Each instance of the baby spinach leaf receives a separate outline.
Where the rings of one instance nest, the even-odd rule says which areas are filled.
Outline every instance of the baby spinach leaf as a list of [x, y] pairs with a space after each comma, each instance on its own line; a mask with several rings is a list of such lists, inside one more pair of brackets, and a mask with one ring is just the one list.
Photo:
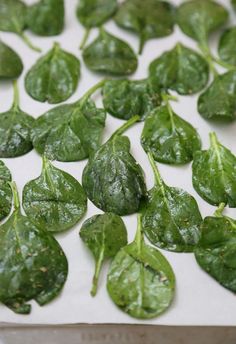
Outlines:
[[23, 68], [23, 64], [21, 59], [19, 55], [12, 49], [7, 45], [0, 41], [0, 79], [14, 79], [19, 77], [22, 72]]
[[27, 183], [24, 188], [23, 193], [23, 207], [28, 217], [40, 228], [45, 228], [51, 232], [61, 232], [72, 228], [84, 215], [87, 209], [87, 199], [83, 189], [79, 182], [69, 174], [55, 167], [44, 157], [43, 160], [43, 166], [41, 174], [38, 178]]
[[38, 35], [44, 36], [48, 36], [59, 35], [63, 31], [64, 25], [64, 0], [41, 0], [28, 8], [27, 19], [27, 25], [29, 29], [33, 32]]
[[106, 73], [117, 76], [128, 75], [132, 74], [136, 71], [138, 63], [137, 57], [131, 47], [125, 42], [112, 35], [101, 28], [98, 36], [89, 46], [84, 49], [83, 54], [83, 58], [86, 65], [90, 70], [97, 72], [101, 72]]
[[163, 255], [156, 249], [145, 244], [141, 230], [141, 219], [139, 218], [138, 228], [134, 242], [122, 248], [115, 257], [110, 268], [107, 281], [107, 289], [111, 298], [118, 307], [132, 317], [140, 319], [150, 319], [158, 316], [166, 310], [170, 305], [173, 299], [175, 291], [175, 278], [174, 273], [169, 263]]
[[44, 56], [40, 58], [27, 74], [25, 80], [25, 87], [28, 94], [33, 98], [41, 102], [45, 102], [47, 101], [51, 104], [59, 103], [68, 99], [75, 91], [77, 87], [80, 76], [80, 62], [78, 58], [71, 54], [61, 49], [59, 44], [55, 43], [52, 49]]
[[150, 79], [138, 80], [133, 80], [124, 79], [120, 80], [108, 80], [105, 84], [102, 91], [103, 95], [103, 103], [106, 110], [113, 116], [122, 119], [127, 120], [136, 115], [139, 115], [143, 119], [149, 114], [151, 110], [158, 106], [161, 102], [160, 91], [157, 87], [153, 87], [149, 80]]
[[155, 186], [149, 191], [147, 201], [143, 204], [142, 211], [142, 227], [145, 234], [152, 244], [153, 244], [160, 248], [176, 252], [193, 252], [195, 245], [198, 243], [200, 235], [200, 227], [202, 219], [196, 200], [184, 190], [174, 187], [167, 186], [162, 179], [152, 156], [149, 152], [149, 157], [155, 177]]
[[0, 161], [0, 221], [4, 219], [7, 215], [8, 216], [11, 210], [12, 204], [12, 192], [9, 183], [11, 180], [11, 174], [9, 170], [1, 160]]
[[68, 270], [68, 265], [66, 257], [62, 249], [55, 239], [44, 229], [40, 229], [33, 224], [28, 217], [23, 216], [21, 213], [18, 195], [13, 183], [14, 203], [14, 212], [7, 221], [0, 228], [0, 302], [18, 314], [29, 314], [31, 310], [31, 306], [27, 302], [34, 299], [41, 307], [53, 300], [61, 291], [67, 278]]
[[202, 117], [208, 120], [212, 120], [231, 121], [235, 119], [236, 109], [236, 71], [230, 71], [224, 74], [216, 76], [214, 80], [210, 86], [200, 95], [198, 102], [198, 110]]
[[127, 231], [124, 223], [121, 218], [117, 215], [110, 213], [106, 213], [102, 215], [96, 215], [85, 221], [80, 231], [80, 236], [81, 238], [93, 254], [96, 263], [94, 276], [93, 279], [93, 283], [91, 291], [91, 295], [95, 296], [97, 292], [98, 281], [102, 265], [105, 259], [111, 258], [115, 256], [121, 248], [127, 245]]
[[219, 55], [222, 60], [232, 65], [236, 66], [236, 43], [235, 45], [236, 39], [236, 27], [234, 27], [226, 30], [221, 37], [218, 50], [219, 50]]
[[3, 113], [0, 113], [0, 158], [11, 158], [20, 156], [25, 154], [32, 150], [31, 130], [35, 122], [34, 118], [22, 111], [19, 106], [19, 98], [18, 94], [17, 85], [14, 81], [14, 99], [12, 107], [7, 111]]
[[117, 0], [80, 0], [78, 5], [77, 12], [77, 16], [80, 22], [86, 29], [86, 31], [80, 47], [82, 50], [86, 43], [90, 33], [91, 28], [95, 27], [99, 27], [114, 15], [118, 7]]
[[162, 163], [179, 165], [189, 163], [193, 158], [195, 152], [201, 149], [201, 140], [195, 128], [190, 124], [174, 113], [168, 101], [166, 105], [154, 109], [146, 119], [145, 122], [142, 134], [141, 141], [143, 147], [146, 152], [151, 152], [155, 160]]
[[72, 104], [62, 105], [52, 109], [38, 118], [32, 131], [32, 139], [34, 147], [40, 155], [45, 154], [50, 160], [69, 161], [77, 161], [85, 159], [93, 152], [97, 150], [101, 143], [101, 137], [105, 126], [106, 112], [102, 109], [98, 109], [90, 97], [98, 88], [103, 86], [104, 81], [102, 81], [89, 90], [80, 100]]
[[236, 293], [236, 221], [226, 216], [221, 215], [225, 205], [221, 203], [219, 210], [216, 212], [215, 217], [208, 217], [204, 219], [201, 230], [202, 235], [198, 245], [195, 251], [195, 256], [198, 263], [201, 267], [204, 270], [217, 281], [226, 288]]
[[167, 90], [169, 89], [173, 90], [182, 95], [186, 95], [196, 93], [203, 89], [206, 85], [208, 81], [209, 75], [209, 68], [208, 64], [203, 57], [191, 49], [186, 47], [179, 42], [172, 50], [168, 51], [163, 54], [158, 58], [151, 63], [149, 69], [149, 74], [152, 81], [159, 86]]
[[144, 46], [147, 40], [154, 38], [163, 37], [170, 35], [173, 31], [174, 25], [174, 10], [173, 6], [169, 3], [165, 1], [147, 0], [125, 0], [121, 5], [116, 15], [115, 20], [117, 24], [121, 27], [125, 29], [134, 31], [139, 35], [140, 41], [139, 53], [141, 54]]
[[234, 208], [236, 207], [236, 157], [225, 147], [218, 141], [215, 133], [211, 133], [210, 138], [211, 144], [209, 150], [201, 151], [195, 153], [192, 167], [193, 177], [193, 185], [198, 194], [209, 203], [217, 206], [223, 202]]
[[99, 208], [106, 212], [112, 212], [118, 215], [126, 215], [134, 213], [138, 211], [142, 200], [146, 194], [146, 188], [142, 169], [138, 164], [130, 153], [130, 142], [128, 137], [121, 136], [125, 130], [140, 119], [138, 116], [133, 117], [112, 135], [110, 139], [90, 157], [88, 162], [83, 172], [82, 183], [89, 199]]
[[231, 0], [232, 5], [236, 10], [236, 0]]

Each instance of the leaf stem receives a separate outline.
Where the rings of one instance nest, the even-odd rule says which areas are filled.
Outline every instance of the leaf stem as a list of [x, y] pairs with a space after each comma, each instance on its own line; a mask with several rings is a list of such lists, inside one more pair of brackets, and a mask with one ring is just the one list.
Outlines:
[[20, 209], [20, 204], [19, 195], [16, 184], [15, 182], [9, 182], [9, 184], [12, 190], [13, 195], [13, 199], [14, 209], [16, 211]]
[[217, 146], [218, 142], [218, 140], [215, 132], [212, 132], [209, 134], [210, 138], [211, 147], [215, 148]]
[[139, 43], [139, 47], [138, 54], [141, 55], [143, 51], [143, 50], [146, 40], [144, 36], [144, 35], [141, 34]]
[[111, 137], [112, 138], [116, 136], [121, 135], [128, 129], [132, 126], [137, 122], [140, 121], [140, 116], [136, 115], [136, 116], [131, 117], [128, 121], [114, 132]]
[[173, 100], [177, 101], [178, 99], [179, 98], [166, 94], [163, 93], [162, 95], [162, 99], [165, 104], [167, 107], [169, 113], [172, 126], [173, 131], [175, 128], [174, 115], [173, 110], [171, 106], [169, 101], [172, 100]]
[[220, 66], [228, 70], [236, 70], [236, 66], [231, 65], [227, 63], [216, 57], [212, 56], [213, 61]]
[[160, 173], [158, 169], [152, 154], [153, 153], [149, 152], [148, 155], [149, 160], [155, 177], [155, 181], [158, 186], [163, 187], [163, 181], [161, 177]]
[[96, 296], [97, 293], [98, 281], [101, 270], [102, 265], [104, 257], [104, 250], [101, 250], [99, 257], [99, 258], [96, 262], [95, 268], [95, 272], [93, 277], [92, 288], [90, 292], [90, 293], [93, 297]]
[[86, 29], [82, 40], [79, 48], [81, 50], [83, 50], [86, 44], [90, 34], [91, 30], [90, 28], [88, 29]]
[[138, 214], [138, 218], [137, 216], [138, 222], [137, 229], [135, 237], [135, 241], [137, 245], [139, 253], [141, 252], [142, 245], [143, 239], [142, 225], [142, 221], [141, 214]]
[[78, 103], [82, 104], [88, 100], [88, 98], [89, 98], [100, 88], [102, 88], [107, 81], [107, 79], [103, 79], [103, 80], [99, 82], [88, 90], [76, 103]]
[[13, 100], [12, 109], [17, 110], [19, 107], [19, 92], [17, 84], [17, 82], [15, 79], [13, 82]]
[[28, 47], [37, 52], [41, 52], [42, 50], [38, 47], [34, 46], [27, 35], [26, 36], [24, 32], [23, 31], [20, 35], [23, 40], [28, 46]]
[[224, 215], [222, 214], [224, 210], [226, 205], [224, 204], [226, 203], [220, 203], [220, 204], [217, 210], [215, 211], [214, 216], [217, 217], [221, 217]]

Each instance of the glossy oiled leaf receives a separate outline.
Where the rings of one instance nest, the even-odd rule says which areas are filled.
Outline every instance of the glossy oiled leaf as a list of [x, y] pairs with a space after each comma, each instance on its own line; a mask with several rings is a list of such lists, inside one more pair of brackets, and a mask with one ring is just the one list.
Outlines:
[[38, 118], [32, 131], [32, 138], [34, 147], [40, 155], [44, 154], [52, 160], [67, 161], [77, 161], [85, 159], [93, 152], [99, 148], [103, 131], [105, 126], [106, 114], [103, 109], [98, 109], [93, 101], [88, 97], [100, 84], [98, 84], [76, 103], [72, 104], [64, 105], [59, 106], [49, 111]]
[[24, 29], [25, 29], [26, 23], [27, 8], [26, 6], [22, 1], [18, 0], [0, 0], [0, 31], [7, 31], [16, 33], [20, 35], [21, 35]]
[[0, 113], [0, 158], [11, 158], [20, 156], [25, 154], [32, 150], [31, 130], [35, 122], [34, 118], [22, 111], [19, 106], [18, 92], [16, 82], [14, 85], [14, 99], [12, 107], [7, 111], [3, 113]]
[[11, 174], [10, 172], [3, 162], [0, 159], [0, 221], [4, 219], [10, 212], [12, 204], [12, 192], [9, 183], [11, 180]]
[[198, 111], [204, 118], [208, 120], [212, 120], [231, 121], [235, 119], [236, 109], [236, 71], [230, 71], [224, 74], [216, 76], [214, 80], [204, 93], [201, 94], [198, 101]]
[[113, 75], [128, 75], [132, 74], [136, 71], [138, 63], [137, 57], [131, 47], [125, 42], [121, 40], [102, 29], [101, 28], [98, 37], [84, 50], [83, 54], [83, 58], [85, 63], [87, 67], [93, 71], [97, 72], [101, 72]]
[[148, 200], [143, 204], [142, 211], [142, 227], [145, 234], [152, 244], [153, 244], [160, 248], [176, 252], [193, 252], [194, 249], [199, 240], [200, 234], [200, 227], [202, 219], [196, 200], [192, 196], [182, 189], [166, 185], [162, 179], [151, 155], [149, 154], [155, 177], [155, 185], [148, 193]]
[[225, 147], [219, 142], [215, 134], [210, 134], [211, 142], [209, 150], [201, 151], [197, 152], [194, 157], [192, 169], [193, 175], [193, 186], [200, 196], [209, 203], [216, 206], [223, 202], [231, 207], [236, 207], [236, 157]]
[[208, 64], [202, 56], [195, 52], [195, 51], [184, 46], [179, 42], [172, 50], [168, 51], [163, 54], [158, 58], [151, 63], [149, 69], [149, 74], [152, 81], [159, 86], [167, 90], [170, 89], [175, 91], [180, 94], [185, 95], [192, 94], [198, 92], [203, 89], [206, 85], [208, 81], [209, 73], [209, 69]]
[[41, 228], [44, 228], [51, 232], [60, 232], [71, 228], [82, 218], [86, 211], [87, 207], [87, 199], [83, 189], [79, 182], [73, 177], [67, 173], [54, 167], [46, 158], [44, 158], [42, 172], [38, 178], [27, 183], [24, 188], [23, 193], [23, 206], [26, 213], [33, 223], [34, 223]]
[[217, 281], [226, 288], [236, 293], [236, 221], [225, 216], [218, 217], [206, 217], [202, 225], [201, 230], [202, 235], [198, 245], [195, 251], [195, 256], [198, 263], [201, 267], [204, 270]]
[[162, 163], [179, 165], [177, 164], [184, 164], [192, 161], [194, 153], [201, 148], [201, 143], [200, 138], [195, 128], [190, 124], [174, 113], [169, 105], [164, 105], [153, 110], [147, 118], [146, 118], [142, 134], [141, 141], [143, 147], [146, 152], [151, 152], [155, 160]]
[[236, 26], [225, 31], [221, 37], [219, 44], [219, 49], [218, 47], [220, 57], [222, 60], [232, 65], [236, 66]]
[[137, 212], [140, 207], [140, 203], [146, 194], [146, 188], [142, 169], [130, 153], [130, 142], [128, 137], [122, 136], [122, 133], [132, 124], [140, 118], [133, 117], [122, 127], [100, 148], [89, 158], [89, 161], [84, 170], [82, 179], [84, 188], [89, 199], [99, 208], [106, 212], [112, 212], [121, 216], [131, 214]]
[[141, 231], [140, 223], [134, 242], [120, 250], [112, 262], [108, 275], [107, 284], [108, 293], [116, 305], [122, 310], [134, 318], [143, 319], [150, 319], [156, 317], [165, 311], [170, 305], [173, 299], [175, 290], [175, 277], [172, 268], [164, 256], [156, 249], [145, 244]]
[[0, 79], [14, 79], [19, 77], [22, 72], [23, 68], [23, 64], [21, 59], [19, 55], [12, 49], [7, 45], [0, 41]]
[[146, 41], [153, 38], [164, 37], [169, 35], [173, 32], [174, 24], [174, 10], [173, 6], [169, 3], [165, 1], [149, 0], [125, 0], [121, 5], [116, 15], [115, 20], [117, 24], [121, 27], [125, 29], [131, 30], [135, 32], [139, 35], [140, 41], [140, 54]]
[[104, 260], [114, 257], [121, 248], [127, 245], [127, 231], [123, 221], [119, 216], [111, 213], [106, 213], [102, 215], [96, 215], [85, 221], [80, 231], [80, 237], [88, 247], [94, 256], [96, 265], [93, 280], [93, 284], [91, 292], [92, 297], [96, 295], [99, 276]]
[[0, 302], [4, 304], [16, 313], [23, 314], [29, 314], [31, 310], [31, 305], [27, 304], [28, 301], [35, 300], [41, 307], [54, 299], [60, 292], [66, 280], [68, 272], [68, 265], [66, 257], [60, 246], [54, 238], [44, 229], [40, 229], [33, 224], [28, 217], [23, 216], [20, 212], [18, 199], [15, 193], [15, 209], [9, 220], [0, 227]]
[[64, 26], [64, 0], [41, 0], [28, 8], [27, 19], [27, 25], [31, 31], [38, 35], [45, 36], [51, 36], [60, 34], [63, 30]]
[[44, 56], [39, 59], [31, 68], [27, 74], [25, 80], [25, 85], [27, 93], [33, 98], [41, 102], [45, 102], [47, 101], [52, 104], [63, 102], [69, 98], [75, 91], [77, 87], [80, 76], [80, 62], [77, 57], [61, 49], [59, 44], [55, 43], [52, 49]]
[[127, 120], [136, 115], [139, 115], [143, 119], [150, 113], [152, 109], [156, 108], [161, 103], [160, 90], [156, 87], [154, 88], [148, 79], [140, 80], [133, 80], [123, 79], [121, 80], [108, 80], [105, 84], [103, 88], [103, 103], [105, 108], [109, 113], [115, 117], [122, 119]]

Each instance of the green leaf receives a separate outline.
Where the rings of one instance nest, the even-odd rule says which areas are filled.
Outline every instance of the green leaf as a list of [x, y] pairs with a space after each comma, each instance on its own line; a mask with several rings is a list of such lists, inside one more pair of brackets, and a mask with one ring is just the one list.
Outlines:
[[146, 194], [146, 188], [142, 169], [130, 153], [130, 142], [128, 137], [121, 136], [123, 132], [140, 118], [137, 116], [132, 118], [123, 126], [115, 132], [109, 140], [91, 156], [83, 172], [82, 183], [89, 199], [99, 208], [106, 212], [112, 212], [118, 215], [126, 215], [134, 213], [138, 211], [142, 200]]
[[23, 216], [20, 211], [18, 195], [13, 184], [15, 206], [15, 210], [7, 222], [0, 227], [0, 301], [16, 313], [21, 314], [29, 314], [31, 310], [31, 306], [27, 302], [34, 299], [41, 307], [54, 299], [61, 291], [67, 278], [68, 270], [68, 265], [66, 257], [62, 249], [55, 239], [44, 229], [40, 229], [33, 224], [28, 217]]
[[178, 165], [189, 163], [193, 158], [195, 152], [201, 149], [201, 140], [195, 128], [190, 124], [174, 113], [170, 105], [168, 104], [161, 107], [154, 109], [146, 119], [145, 122], [141, 138], [141, 142], [143, 147], [146, 152], [151, 152], [155, 160], [162, 163]]
[[173, 90], [182, 95], [187, 95], [199, 92], [201, 90], [206, 86], [209, 78], [209, 68], [208, 64], [202, 56], [197, 53], [193, 50], [184, 46], [179, 42], [172, 50], [168, 51], [163, 54], [158, 58], [151, 63], [149, 69], [149, 74], [152, 81], [157, 85], [167, 90], [169, 89]]
[[19, 106], [19, 102], [17, 86], [16, 82], [14, 82], [14, 99], [12, 107], [6, 112], [0, 114], [0, 158], [11, 158], [21, 156], [27, 153], [32, 150], [31, 130], [35, 122], [34, 118], [22, 111]]
[[162, 179], [153, 158], [149, 152], [149, 157], [153, 170], [155, 178], [155, 185], [148, 193], [148, 200], [143, 204], [142, 211], [142, 226], [144, 233], [153, 245], [166, 250], [177, 252], [193, 252], [194, 249], [200, 238], [200, 226], [202, 222], [202, 218], [196, 201], [189, 193], [179, 188], [167, 186]]
[[85, 159], [93, 152], [99, 148], [103, 131], [105, 126], [106, 112], [102, 109], [98, 109], [95, 104], [90, 98], [93, 92], [104, 84], [104, 81], [102, 81], [87, 92], [80, 100], [73, 104], [62, 105], [50, 110], [38, 118], [32, 131], [32, 139], [34, 147], [40, 155], [44, 154], [50, 159], [68, 162], [69, 161], [77, 161]]
[[145, 244], [141, 230], [141, 222], [139, 218], [139, 225], [134, 242], [121, 249], [115, 257], [112, 263], [108, 274], [107, 285], [107, 289], [110, 296], [114, 303], [122, 310], [134, 318], [143, 319], [150, 319], [158, 316], [166, 310], [170, 305], [173, 299], [175, 291], [175, 277], [172, 269], [169, 263], [163, 255], [156, 249]]
[[9, 183], [11, 180], [11, 174], [9, 170], [1, 160], [0, 161], [0, 221], [2, 220], [7, 216], [8, 216], [11, 210], [12, 204], [12, 192]]
[[78, 58], [71, 54], [61, 49], [58, 43], [55, 43], [52, 49], [44, 56], [39, 59], [31, 68], [27, 74], [25, 80], [25, 87], [27, 92], [32, 98], [41, 102], [47, 102], [53, 104], [62, 102], [68, 99], [75, 91], [77, 87], [80, 76], [80, 62]]
[[202, 225], [201, 230], [202, 235], [198, 245], [195, 251], [195, 256], [198, 263], [201, 267], [204, 270], [217, 281], [226, 288], [236, 293], [236, 221], [221, 214], [224, 204], [220, 206], [221, 210], [216, 212], [216, 217], [206, 217]]
[[234, 66], [236, 66], [236, 43], [235, 45], [236, 39], [236, 27], [234, 27], [226, 30], [222, 35], [220, 39], [219, 45], [218, 49], [220, 58], [225, 62]]
[[232, 5], [234, 8], [235, 10], [236, 8], [236, 0], [231, 0]]
[[160, 90], [156, 87], [155, 89], [151, 84], [148, 79], [140, 80], [133, 80], [123, 79], [121, 80], [108, 80], [105, 84], [102, 91], [103, 95], [103, 102], [104, 106], [108, 113], [115, 117], [122, 119], [127, 120], [136, 115], [140, 116], [142, 120], [150, 113], [152, 109], [156, 108], [161, 103]]
[[23, 70], [23, 64], [21, 59], [19, 55], [12, 49], [7, 45], [0, 41], [0, 79], [14, 79], [18, 78], [21, 74]]
[[125, 29], [133, 31], [138, 34], [140, 41], [140, 45], [139, 52], [142, 53], [144, 45], [149, 39], [163, 37], [170, 35], [173, 31], [174, 27], [174, 10], [173, 6], [169, 3], [165, 1], [147, 0], [125, 0], [120, 6], [115, 18], [116, 23], [121, 27]]
[[41, 0], [28, 8], [27, 19], [27, 25], [30, 30], [36, 34], [42, 36], [48, 36], [59, 35], [63, 31], [64, 25], [64, 0]]
[[134, 52], [130, 46], [125, 42], [112, 35], [101, 28], [98, 36], [89, 46], [84, 49], [83, 54], [83, 58], [86, 65], [89, 69], [95, 72], [105, 73], [118, 76], [127, 75], [133, 74], [136, 70], [138, 65], [138, 61], [136, 56]]
[[34, 223], [39, 227], [44, 228], [51, 232], [61, 232], [72, 228], [84, 215], [87, 209], [87, 199], [83, 189], [79, 182], [69, 174], [55, 167], [44, 157], [43, 162], [43, 166], [41, 174], [38, 178], [27, 183], [23, 190], [23, 205], [25, 212], [30, 219]]
[[235, 184], [236, 176], [236, 157], [225, 147], [219, 142], [214, 132], [210, 136], [211, 144], [209, 150], [197, 152], [194, 157], [192, 169], [193, 175], [193, 185], [198, 194], [209, 203], [217, 206], [223, 202], [231, 207], [236, 208], [236, 182]]
[[226, 73], [217, 76], [211, 84], [200, 96], [198, 100], [198, 110], [202, 117], [209, 120], [231, 121], [235, 119], [236, 109], [236, 71], [230, 71]]
[[95, 296], [97, 292], [98, 281], [103, 262], [107, 259], [115, 256], [121, 248], [127, 245], [127, 231], [124, 223], [121, 218], [117, 215], [110, 213], [106, 213], [102, 215], [96, 215], [86, 220], [81, 228], [80, 233], [81, 238], [92, 253], [95, 259], [95, 271], [93, 279], [93, 283], [91, 291], [91, 295]]

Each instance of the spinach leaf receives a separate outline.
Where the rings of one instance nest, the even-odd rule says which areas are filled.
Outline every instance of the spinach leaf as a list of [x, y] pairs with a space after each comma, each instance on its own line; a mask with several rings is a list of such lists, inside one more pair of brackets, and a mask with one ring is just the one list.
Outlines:
[[221, 203], [219, 210], [215, 213], [215, 217], [208, 217], [204, 219], [201, 230], [202, 235], [198, 245], [195, 251], [195, 256], [198, 263], [201, 267], [205, 271], [222, 285], [235, 293], [236, 291], [236, 262], [235, 258], [236, 254], [236, 221], [228, 217], [222, 215], [222, 212], [225, 205]]
[[163, 255], [156, 249], [145, 244], [141, 229], [141, 220], [139, 216], [139, 221], [138, 228], [134, 242], [122, 248], [115, 257], [110, 268], [107, 281], [107, 289], [110, 296], [114, 302], [119, 308], [133, 317], [140, 319], [150, 319], [156, 317], [165, 311], [170, 305], [173, 299], [175, 291], [175, 277], [172, 269], [169, 263]]
[[96, 215], [92, 217], [85, 221], [80, 231], [80, 236], [81, 238], [93, 254], [96, 263], [95, 267], [95, 271], [93, 279], [93, 283], [91, 291], [91, 295], [95, 296], [97, 292], [98, 281], [102, 265], [105, 259], [111, 258], [115, 256], [121, 248], [127, 245], [127, 231], [124, 223], [121, 218], [117, 215], [110, 213], [106, 213], [102, 215]]
[[152, 156], [149, 152], [149, 159], [152, 166], [155, 178], [155, 185], [148, 193], [148, 200], [143, 204], [142, 211], [142, 226], [144, 233], [150, 241], [153, 244], [160, 248], [176, 252], [193, 252], [194, 249], [200, 238], [200, 226], [202, 222], [202, 218], [196, 201], [189, 193], [179, 188], [167, 186], [162, 179], [157, 167]]
[[45, 102], [47, 101], [51, 104], [59, 103], [68, 99], [75, 91], [77, 87], [80, 76], [80, 62], [78, 58], [71, 54], [61, 49], [59, 44], [55, 43], [52, 49], [44, 56], [40, 58], [27, 74], [25, 80], [25, 87], [27, 92], [32, 98], [41, 102]]
[[40, 52], [41, 50], [33, 45], [30, 41], [28, 37], [24, 34], [24, 29], [26, 28], [27, 22], [27, 7], [22, 1], [18, 0], [0, 0], [0, 31], [4, 31], [11, 32], [18, 34], [25, 42], [30, 48], [36, 51]]
[[2, 220], [7, 216], [8, 216], [11, 210], [12, 204], [12, 192], [9, 183], [11, 180], [11, 174], [9, 170], [1, 160], [0, 161], [0, 221]]
[[80, 48], [83, 49], [86, 43], [90, 33], [91, 28], [95, 27], [99, 27], [112, 17], [116, 11], [118, 7], [117, 0], [80, 0], [78, 5], [77, 12], [77, 17], [82, 25], [86, 28], [86, 31], [83, 40], [82, 40]]
[[149, 114], [151, 110], [160, 105], [161, 101], [160, 92], [159, 88], [152, 86], [148, 79], [140, 80], [133, 80], [123, 79], [121, 80], [108, 80], [105, 84], [102, 91], [103, 95], [103, 103], [106, 110], [113, 116], [122, 119], [127, 120], [136, 115], [139, 115], [143, 119]]
[[218, 141], [215, 133], [211, 133], [210, 138], [211, 144], [209, 150], [196, 152], [194, 156], [192, 169], [193, 175], [193, 185], [198, 194], [209, 203], [217, 206], [223, 202], [231, 207], [236, 207], [236, 157], [225, 147]]
[[209, 77], [209, 68], [208, 64], [204, 58], [193, 50], [184, 46], [179, 42], [172, 50], [168, 51], [163, 54], [158, 58], [151, 63], [149, 69], [149, 74], [152, 81], [159, 86], [167, 90], [169, 89], [173, 90], [182, 95], [186, 95], [196, 93], [203, 89], [206, 85], [208, 81]]
[[66, 257], [62, 249], [55, 239], [44, 229], [40, 229], [33, 224], [28, 217], [23, 216], [21, 213], [18, 195], [13, 183], [14, 203], [15, 209], [10, 218], [0, 228], [0, 302], [5, 305], [16, 313], [23, 314], [29, 314], [31, 310], [31, 306], [27, 302], [34, 299], [40, 306], [47, 304], [59, 294], [67, 278], [68, 270], [68, 265]]
[[83, 189], [79, 182], [69, 174], [55, 167], [44, 157], [43, 160], [43, 166], [41, 174], [38, 178], [27, 183], [23, 190], [23, 205], [25, 212], [32, 222], [41, 228], [45, 228], [51, 232], [61, 232], [72, 228], [84, 215], [87, 209], [87, 199]]
[[102, 109], [98, 109], [90, 97], [98, 88], [103, 86], [104, 81], [102, 81], [89, 90], [80, 100], [72, 104], [62, 105], [52, 109], [38, 118], [35, 123], [32, 133], [32, 137], [33, 145], [37, 152], [42, 155], [44, 154], [52, 160], [67, 161], [76, 161], [86, 159], [92, 152], [97, 150], [101, 143], [101, 137], [105, 126], [106, 112]]
[[236, 27], [234, 27], [226, 30], [221, 37], [220, 40], [218, 49], [220, 58], [227, 63], [236, 66], [236, 43], [235, 45], [236, 39]]
[[195, 128], [190, 124], [174, 113], [167, 99], [166, 104], [153, 110], [147, 118], [146, 118], [142, 134], [141, 141], [143, 147], [146, 152], [151, 152], [155, 160], [162, 163], [179, 165], [189, 163], [193, 158], [195, 152], [201, 149], [201, 140]]
[[235, 10], [236, 8], [236, 0], [231, 0], [232, 5], [234, 8]]
[[142, 169], [138, 164], [130, 153], [130, 140], [126, 137], [122, 136], [125, 130], [140, 119], [138, 116], [133, 117], [112, 135], [110, 139], [90, 157], [88, 162], [83, 172], [82, 183], [89, 199], [99, 208], [106, 212], [112, 212], [118, 215], [126, 215], [134, 213], [139, 210], [141, 201], [146, 195], [146, 188]]
[[34, 118], [22, 111], [19, 106], [19, 98], [18, 94], [17, 85], [14, 81], [14, 99], [12, 107], [7, 111], [3, 113], [0, 113], [0, 158], [11, 158], [20, 156], [25, 154], [32, 150], [31, 131], [35, 121]]
[[174, 10], [173, 6], [169, 3], [165, 1], [147, 0], [125, 0], [120, 6], [115, 18], [116, 23], [122, 28], [136, 32], [139, 35], [140, 41], [139, 53], [141, 54], [144, 46], [147, 40], [154, 38], [163, 37], [170, 35], [173, 31], [174, 25]]
[[199, 98], [198, 103], [198, 110], [202, 117], [208, 120], [212, 120], [231, 121], [235, 119], [236, 107], [236, 71], [230, 71], [224, 74], [216, 76], [214, 80], [210, 86], [203, 92]]
[[48, 36], [59, 35], [63, 31], [64, 25], [64, 0], [41, 0], [28, 8], [27, 19], [27, 25], [29, 29], [33, 32], [38, 35], [44, 36]]
[[7, 45], [0, 41], [0, 79], [13, 79], [18, 78], [21, 74], [23, 70], [23, 64], [21, 59], [19, 55], [12, 49]]
[[130, 46], [125, 42], [121, 40], [107, 32], [102, 28], [100, 28], [99, 35], [89, 46], [84, 49], [83, 54], [83, 58], [86, 65], [90, 70], [97, 72], [101, 72], [106, 73], [117, 76], [128, 75], [133, 74], [136, 70], [138, 65], [138, 61], [136, 56], [134, 52]]

